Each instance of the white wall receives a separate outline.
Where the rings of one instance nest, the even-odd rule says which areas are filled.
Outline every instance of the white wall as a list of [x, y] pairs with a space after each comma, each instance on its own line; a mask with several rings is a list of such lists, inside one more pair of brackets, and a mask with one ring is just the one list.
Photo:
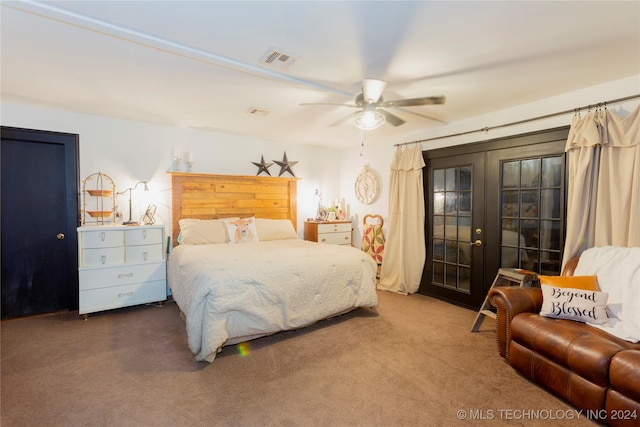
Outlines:
[[[82, 182], [89, 175], [99, 172], [109, 175], [116, 183], [116, 191], [121, 192], [141, 181], [148, 181], [149, 192], [145, 192], [140, 184], [132, 194], [132, 219], [138, 220], [148, 204], [153, 203], [158, 207], [156, 222], [166, 225], [168, 236], [171, 232], [171, 213], [170, 176], [167, 172], [172, 168], [171, 150], [193, 153], [194, 161], [193, 172], [219, 174], [256, 175], [258, 168], [251, 162], [259, 162], [263, 154], [266, 163], [282, 159], [285, 151], [290, 162], [299, 161], [291, 168], [298, 179], [298, 233], [302, 238], [304, 218], [315, 217], [318, 201], [314, 190], [322, 191], [325, 200], [339, 198], [339, 176], [335, 173], [338, 151], [319, 147], [284, 145], [279, 143], [256, 138], [157, 125], [74, 113], [50, 109], [36, 108], [15, 104], [1, 103], [1, 122], [3, 126], [8, 126], [79, 134], [80, 178]], [[117, 197], [116, 201], [126, 220], [128, 216], [128, 192]], [[281, 167], [275, 164], [268, 169], [272, 176], [278, 176]], [[288, 171], [282, 176], [290, 177]]]
[[[389, 169], [395, 142], [377, 140], [375, 131], [363, 133], [364, 148], [359, 141], [354, 141], [351, 147], [340, 150], [285, 144], [256, 138], [134, 122], [6, 103], [2, 103], [0, 113], [2, 125], [80, 134], [80, 176], [82, 180], [92, 173], [103, 172], [112, 177], [117, 185], [117, 191], [122, 191], [141, 180], [149, 181], [149, 192], [145, 193], [140, 185], [133, 195], [133, 219], [139, 219], [149, 202], [158, 205], [157, 221], [164, 224], [170, 234], [170, 180], [167, 172], [171, 168], [170, 149], [193, 152], [195, 163], [193, 172], [244, 175], [256, 175], [257, 169], [251, 162], [259, 162], [262, 154], [266, 161], [281, 160], [285, 150], [290, 161], [300, 161], [292, 169], [300, 180], [298, 184], [298, 234], [302, 236], [304, 218], [315, 216], [318, 200], [314, 190], [322, 192], [325, 206], [337, 198], [343, 201], [354, 221], [354, 244], [359, 245], [362, 227], [362, 218], [366, 213], [380, 214], [387, 221]], [[545, 115], [640, 93], [640, 74], [632, 77], [610, 82], [525, 105], [466, 120], [426, 129], [407, 142], [476, 130]], [[566, 115], [481, 133], [421, 143], [423, 150], [476, 142], [571, 124], [572, 113]], [[354, 196], [354, 182], [364, 164], [369, 164], [380, 176], [382, 185], [380, 198], [370, 205], [362, 205]], [[623, 117], [640, 103], [638, 99], [607, 107]], [[117, 202], [127, 220], [128, 215], [127, 196], [118, 196]], [[280, 169], [276, 164], [269, 169], [273, 176], [277, 176]]]
[[[354, 143], [352, 148], [344, 150], [341, 154], [340, 177], [340, 192], [349, 198], [356, 228], [354, 235], [354, 242], [360, 242], [362, 227], [362, 218], [366, 213], [381, 214], [385, 221], [385, 233], [387, 219], [390, 163], [394, 152], [394, 142], [377, 141], [374, 130], [364, 136], [364, 150], [358, 143]], [[589, 105], [594, 105], [601, 102], [640, 94], [640, 75], [606, 83], [509, 109], [466, 120], [428, 129], [405, 142], [419, 141], [425, 139], [477, 130], [542, 116]], [[570, 125], [573, 113], [494, 130], [422, 143], [422, 149], [427, 150], [463, 144], [483, 141], [541, 130]], [[369, 205], [360, 204], [353, 194], [355, 179], [365, 163], [379, 172], [382, 179], [382, 193], [378, 200]], [[606, 107], [623, 117], [640, 104], [640, 98], [610, 106]]]

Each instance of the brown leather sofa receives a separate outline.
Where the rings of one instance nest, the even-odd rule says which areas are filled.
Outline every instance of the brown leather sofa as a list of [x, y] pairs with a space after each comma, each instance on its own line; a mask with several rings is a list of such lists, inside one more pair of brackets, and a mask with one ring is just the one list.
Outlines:
[[[615, 426], [640, 426], [640, 343], [630, 343], [584, 323], [568, 320], [543, 317], [539, 315], [542, 304], [542, 291], [538, 288], [516, 287], [493, 287], [489, 293], [490, 302], [497, 310], [496, 328], [499, 353], [521, 374], [584, 411], [583, 415], [595, 421]], [[563, 275], [572, 275], [578, 260], [574, 259], [564, 268]]]

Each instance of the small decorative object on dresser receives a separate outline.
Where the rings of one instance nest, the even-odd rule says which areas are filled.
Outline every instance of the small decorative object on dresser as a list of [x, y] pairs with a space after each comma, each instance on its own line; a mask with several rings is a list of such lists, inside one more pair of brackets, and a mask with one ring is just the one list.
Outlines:
[[154, 204], [150, 204], [147, 208], [145, 212], [145, 213], [141, 219], [141, 222], [145, 225], [151, 225], [155, 224], [155, 215], [157, 208], [158, 207]]
[[304, 226], [304, 240], [313, 241], [319, 243], [342, 245], [352, 245], [352, 225], [350, 220], [342, 221], [335, 220], [337, 221], [305, 221]]
[[115, 211], [115, 185], [112, 179], [108, 175], [98, 172], [87, 177], [83, 182], [83, 192], [82, 225], [105, 225], [115, 222], [115, 215], [111, 218]]
[[327, 220], [331, 221], [335, 221], [336, 219], [336, 208], [334, 207], [331, 207], [327, 208]]
[[165, 231], [162, 225], [141, 226], [78, 227], [79, 260], [79, 312], [86, 320], [89, 313], [135, 305], [166, 300], [166, 282]]

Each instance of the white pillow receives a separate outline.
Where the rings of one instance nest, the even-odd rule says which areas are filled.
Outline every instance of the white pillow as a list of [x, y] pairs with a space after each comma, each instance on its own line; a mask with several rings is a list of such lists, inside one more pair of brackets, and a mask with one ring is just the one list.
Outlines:
[[298, 236], [290, 220], [286, 219], [272, 219], [256, 218], [256, 227], [258, 236], [260, 241], [280, 240], [291, 239], [298, 239]]
[[608, 324], [608, 320], [606, 312], [606, 306], [609, 293], [581, 289], [556, 287], [547, 285], [541, 285], [543, 300], [540, 316], [565, 319], [595, 324], [601, 325]]
[[236, 243], [259, 242], [258, 235], [256, 229], [255, 218], [251, 217], [252, 218], [247, 218], [231, 220], [225, 220], [225, 222], [230, 243]]
[[230, 240], [227, 233], [227, 228], [224, 221], [220, 219], [203, 220], [201, 219], [182, 219], [179, 221], [181, 240], [180, 244], [193, 245], [226, 243]]

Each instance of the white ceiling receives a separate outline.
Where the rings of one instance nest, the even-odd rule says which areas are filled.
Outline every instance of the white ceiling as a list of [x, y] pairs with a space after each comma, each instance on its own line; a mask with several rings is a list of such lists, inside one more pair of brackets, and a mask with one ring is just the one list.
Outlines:
[[[259, 137], [290, 144], [309, 144], [339, 147], [361, 135], [349, 122], [333, 127], [327, 126], [354, 110], [339, 106], [299, 106], [306, 102], [352, 103], [365, 77], [388, 80], [384, 100], [446, 95], [447, 104], [390, 110], [408, 122], [398, 128], [387, 124], [367, 135], [393, 142], [413, 141], [435, 127], [640, 73], [640, 2], [586, 1], [473, 1], [353, 2], [331, 1], [284, 2], [266, 1], [74, 1], [24, 2], [1, 1], [1, 100], [126, 119]], [[271, 68], [261, 63], [264, 54], [274, 47], [297, 58], [288, 69]], [[268, 115], [251, 115], [246, 112], [253, 107], [271, 111]]]

